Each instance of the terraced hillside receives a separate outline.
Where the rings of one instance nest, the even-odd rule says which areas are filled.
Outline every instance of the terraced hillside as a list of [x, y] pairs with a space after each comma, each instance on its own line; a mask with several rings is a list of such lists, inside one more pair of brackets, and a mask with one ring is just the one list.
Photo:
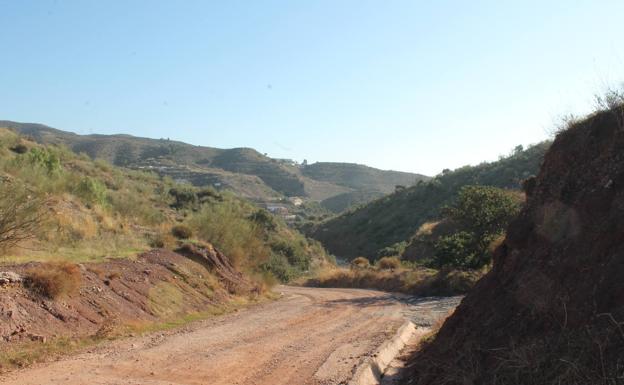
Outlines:
[[103, 159], [115, 165], [136, 169], [153, 170], [179, 181], [188, 182], [198, 186], [210, 185], [218, 189], [227, 189], [245, 197], [260, 201], [270, 201], [285, 197], [299, 196], [317, 202], [327, 201], [327, 208], [337, 213], [354, 204], [361, 204], [393, 191], [396, 185], [411, 185], [418, 181], [427, 179], [424, 175], [380, 170], [360, 165], [344, 163], [319, 163], [303, 166], [292, 162], [270, 158], [251, 148], [222, 149], [193, 145], [172, 140], [143, 138], [126, 135], [80, 135], [39, 124], [0, 121], [0, 127], [8, 127], [41, 143], [63, 145], [78, 153], [85, 153], [94, 159]]

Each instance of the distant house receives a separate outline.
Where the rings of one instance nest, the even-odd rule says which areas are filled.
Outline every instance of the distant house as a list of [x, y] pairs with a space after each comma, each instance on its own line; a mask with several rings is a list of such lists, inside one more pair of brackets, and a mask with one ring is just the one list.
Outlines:
[[291, 215], [285, 215], [283, 216], [284, 220], [285, 220], [290, 223], [295, 221], [297, 217], [297, 215], [289, 214]]
[[304, 202], [302, 198], [298, 197], [291, 197], [287, 199], [295, 206], [301, 206], [303, 203]]
[[270, 212], [274, 214], [283, 215], [288, 215], [289, 211], [287, 207], [285, 205], [279, 204], [266, 204], [266, 209]]

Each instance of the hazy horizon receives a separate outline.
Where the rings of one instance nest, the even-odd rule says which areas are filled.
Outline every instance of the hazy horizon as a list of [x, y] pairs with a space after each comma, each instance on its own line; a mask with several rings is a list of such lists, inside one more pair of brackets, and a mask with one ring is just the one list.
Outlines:
[[527, 145], [545, 140], [557, 117], [570, 113], [583, 114], [591, 111], [593, 94], [624, 79], [624, 50], [618, 47], [619, 17], [624, 11], [624, 3], [615, 1], [533, 2], [512, 5], [490, 2], [418, 4], [406, 0], [381, 5], [373, 1], [317, 2], [306, 4], [267, 1], [248, 4], [188, 2], [181, 6], [163, 2], [106, 3], [69, 1], [26, 1], [0, 3], [0, 18], [7, 32], [0, 39], [6, 58], [1, 65], [0, 82], [7, 91], [0, 99], [0, 119], [38, 123], [81, 134], [126, 134], [183, 141], [191, 144], [221, 148], [250, 147], [275, 158], [328, 162], [352, 162], [382, 169], [437, 175], [442, 169], [495, 160], [520, 144]]

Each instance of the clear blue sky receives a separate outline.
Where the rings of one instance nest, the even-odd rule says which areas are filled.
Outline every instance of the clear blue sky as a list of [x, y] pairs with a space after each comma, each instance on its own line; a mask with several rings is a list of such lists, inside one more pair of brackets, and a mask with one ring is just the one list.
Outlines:
[[494, 159], [518, 145], [544, 140], [558, 115], [590, 110], [593, 93], [624, 80], [624, 52], [622, 24], [624, 1], [384, 1], [348, 0], [280, 1], [59, 1], [0, 0], [0, 119], [42, 123], [80, 133], [126, 133], [157, 138], [164, 137], [215, 147], [252, 147], [271, 156], [313, 161], [349, 161], [381, 168], [436, 174], [442, 170]]

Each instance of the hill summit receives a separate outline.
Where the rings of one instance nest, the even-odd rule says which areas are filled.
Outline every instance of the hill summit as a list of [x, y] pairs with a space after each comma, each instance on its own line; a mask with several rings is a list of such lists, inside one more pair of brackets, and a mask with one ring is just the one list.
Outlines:
[[357, 164], [321, 162], [309, 165], [297, 163], [287, 159], [273, 159], [251, 148], [223, 149], [193, 145], [168, 139], [151, 139], [122, 134], [112, 135], [80, 135], [39, 124], [0, 121], [0, 127], [6, 127], [28, 136], [40, 143], [63, 145], [78, 153], [85, 153], [94, 159], [103, 159], [115, 165], [135, 169], [155, 171], [180, 182], [187, 182], [197, 186], [212, 186], [219, 190], [225, 189], [256, 201], [275, 201], [290, 197], [300, 197], [307, 201], [318, 202], [328, 210], [339, 212], [353, 205], [364, 203], [394, 191], [397, 185], [408, 186], [429, 178], [420, 174], [381, 170]]

